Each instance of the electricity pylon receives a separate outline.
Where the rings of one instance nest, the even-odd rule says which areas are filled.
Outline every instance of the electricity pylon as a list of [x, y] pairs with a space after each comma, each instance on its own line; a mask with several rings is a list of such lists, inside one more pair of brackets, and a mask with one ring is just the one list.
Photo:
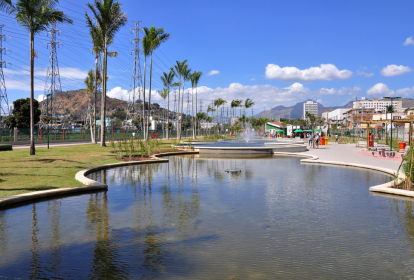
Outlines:
[[[9, 107], [7, 94], [5, 81], [4, 77], [3, 68], [7, 68], [7, 62], [3, 60], [3, 53], [6, 54], [6, 51], [11, 51], [7, 49], [2, 47], [2, 44], [3, 40], [5, 41], [7, 37], [11, 38], [10, 37], [2, 33], [2, 29], [4, 25], [0, 25], [0, 128], [3, 127], [3, 120], [4, 116], [6, 116], [10, 115], [10, 111]], [[1, 134], [0, 137], [1, 139]]]
[[[59, 70], [56, 47], [57, 46], [61, 45], [61, 43], [56, 41], [56, 37], [61, 31], [56, 29], [56, 25], [54, 22], [50, 31], [47, 32], [50, 34], [51, 39], [51, 43], [45, 43], [50, 50], [49, 62], [47, 70], [44, 93], [45, 97], [44, 101], [42, 102], [41, 123], [41, 127], [43, 127], [48, 123], [52, 123], [56, 127], [59, 110], [63, 102], [59, 102], [59, 93], [61, 93], [61, 84]], [[47, 119], [46, 112], [48, 106], [49, 115], [52, 119]], [[47, 95], [50, 97], [46, 99]]]
[[137, 117], [138, 113], [138, 106], [140, 102], [141, 104], [142, 79], [140, 63], [139, 54], [140, 51], [139, 46], [139, 40], [140, 42], [139, 34], [142, 29], [140, 29], [139, 24], [142, 21], [135, 21], [135, 29], [130, 29], [133, 34], [134, 32], [135, 38], [130, 40], [134, 43], [135, 48], [130, 52], [134, 54], [134, 62], [132, 74], [131, 81], [127, 111], [125, 123], [125, 126], [133, 126], [132, 121]]

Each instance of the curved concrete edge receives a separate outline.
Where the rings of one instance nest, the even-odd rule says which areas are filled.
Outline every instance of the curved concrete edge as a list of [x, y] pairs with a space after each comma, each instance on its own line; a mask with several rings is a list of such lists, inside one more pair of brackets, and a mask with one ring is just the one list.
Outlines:
[[[383, 168], [372, 166], [360, 164], [340, 162], [330, 161], [325, 161], [319, 160], [319, 157], [314, 155], [306, 155], [294, 153], [288, 153], [278, 152], [277, 154], [282, 155], [303, 157], [307, 157], [307, 159], [302, 159], [300, 163], [324, 164], [329, 165], [335, 165], [340, 166], [353, 167], [367, 169], [384, 173], [388, 174], [394, 177], [397, 172], [396, 170]], [[370, 187], [369, 190], [373, 192], [377, 192], [390, 194], [410, 197], [414, 197], [414, 191], [411, 191], [393, 188], [394, 184], [399, 184], [403, 183], [406, 179], [405, 173], [400, 172], [397, 178], [387, 183], [382, 184]]]
[[86, 186], [63, 188], [40, 191], [16, 195], [3, 198], [0, 199], [0, 208], [14, 204], [20, 203], [25, 201], [32, 200], [49, 197], [69, 194], [81, 192], [97, 190], [106, 189], [108, 185], [101, 184], [97, 184]]
[[[404, 173], [400, 172], [396, 178], [390, 182], [370, 187], [369, 190], [373, 192], [379, 192], [392, 194], [397, 195], [405, 196], [414, 197], [414, 191], [411, 191], [393, 188], [394, 185], [403, 183], [407, 179]], [[304, 159], [300, 162], [306, 163], [334, 165], [340, 166], [353, 167], [377, 171], [388, 174], [394, 177], [398, 171], [392, 169], [382, 168], [374, 166], [360, 164], [340, 162], [328, 161], [324, 161], [312, 159]]]
[[92, 180], [86, 177], [90, 173], [102, 170], [110, 169], [110, 168], [126, 166], [143, 164], [156, 163], [169, 162], [169, 159], [159, 159], [159, 157], [175, 155], [194, 154], [198, 154], [198, 152], [190, 151], [176, 151], [178, 152], [173, 152], [157, 154], [151, 157], [153, 160], [139, 161], [123, 162], [104, 165], [94, 167], [86, 169], [80, 171], [75, 175], [75, 179], [85, 185], [84, 186], [64, 188], [52, 189], [43, 191], [39, 191], [16, 195], [3, 198], [0, 198], [0, 208], [14, 204], [38, 199], [64, 195], [76, 193], [83, 192], [106, 189], [108, 188], [108, 185]]
[[[169, 159], [160, 159], [159, 157], [176, 155], [195, 154], [199, 153], [195, 151], [178, 151], [176, 152], [161, 153], [151, 156], [151, 160], [137, 161], [122, 162], [116, 163], [103, 165], [90, 168], [79, 171], [75, 176], [76, 180], [88, 186], [93, 186], [98, 184], [103, 186], [104, 184], [101, 183], [88, 178], [86, 176], [94, 172], [113, 168], [118, 167], [137, 165], [146, 164], [169, 162]], [[109, 186], [105, 185], [106, 189]]]

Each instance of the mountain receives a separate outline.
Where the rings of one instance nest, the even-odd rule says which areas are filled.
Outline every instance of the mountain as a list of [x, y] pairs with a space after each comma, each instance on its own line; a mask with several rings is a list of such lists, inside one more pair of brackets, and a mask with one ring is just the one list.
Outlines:
[[[58, 111], [58, 115], [64, 115], [66, 120], [71, 121], [84, 120], [86, 117], [88, 106], [88, 97], [85, 92], [85, 89], [80, 89], [78, 90], [73, 90], [60, 93], [56, 99]], [[108, 117], [115, 116], [125, 118], [127, 107], [128, 102], [107, 96], [107, 103], [106, 112]], [[158, 117], [162, 115], [162, 110], [158, 103], [153, 103], [151, 107], [153, 116]], [[100, 108], [98, 108], [98, 112], [97, 119], [100, 119]], [[98, 95], [98, 104], [100, 104], [100, 92]], [[44, 101], [40, 102], [40, 108], [41, 108]], [[139, 111], [141, 111], [142, 105], [140, 105]]]
[[[286, 107], [282, 105], [275, 107], [270, 110], [264, 111], [253, 116], [256, 118], [266, 118], [270, 119], [277, 118], [302, 118], [303, 114], [303, 104], [308, 101], [316, 101], [309, 99], [303, 102], [299, 102], [294, 105], [290, 107]], [[318, 114], [320, 115], [324, 112], [334, 110], [338, 108], [352, 108], [352, 101], [342, 106], [325, 107], [321, 104], [317, 102], [318, 104]]]
[[[303, 102], [299, 102], [294, 105], [290, 107], [286, 107], [282, 105], [277, 106], [269, 110], [263, 111], [253, 116], [256, 118], [266, 118], [270, 119], [279, 118], [302, 118], [303, 114], [303, 104], [308, 101], [316, 101], [309, 99]], [[318, 103], [318, 115], [323, 115], [321, 114], [327, 111], [332, 111], [339, 108], [353, 108], [353, 101], [349, 101], [349, 102], [341, 106], [324, 107], [322, 104]], [[414, 99], [402, 98], [402, 108], [410, 108], [414, 107]]]
[[[82, 120], [86, 118], [87, 111], [88, 107], [88, 97], [85, 92], [85, 89], [81, 89], [77, 90], [73, 90], [59, 93], [56, 99], [57, 107], [57, 111], [59, 115], [61, 114], [65, 116], [65, 119], [70, 120]], [[127, 102], [113, 98], [107, 97], [107, 116], [111, 115], [113, 111], [120, 110], [125, 111], [127, 107]], [[99, 103], [100, 97], [100, 92], [97, 99]], [[42, 107], [43, 100], [40, 104], [40, 107]]]

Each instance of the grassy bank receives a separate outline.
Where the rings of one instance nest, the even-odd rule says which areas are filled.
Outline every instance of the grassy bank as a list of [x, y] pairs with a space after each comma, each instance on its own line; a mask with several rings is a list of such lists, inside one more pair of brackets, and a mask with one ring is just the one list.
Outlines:
[[84, 145], [53, 147], [48, 150], [42, 147], [36, 149], [36, 156], [29, 156], [29, 149], [17, 149], [10, 151], [0, 152], [1, 161], [0, 162], [0, 198], [23, 193], [57, 188], [77, 186], [82, 184], [74, 179], [75, 175], [78, 171], [86, 168], [104, 164], [118, 162], [111, 151], [110, 147], [102, 148], [97, 144]]
[[[49, 150], [44, 147], [36, 148], [36, 156], [29, 156], [29, 149], [16, 149], [12, 151], [8, 151], [0, 152], [0, 198], [23, 193], [66, 187], [80, 186], [82, 184], [75, 180], [75, 174], [82, 169], [105, 164], [121, 162], [115, 158], [120, 156], [119, 151], [115, 151], [110, 142], [107, 142], [108, 147], [103, 148], [96, 144], [77, 145], [56, 147], [52, 146]], [[160, 152], [164, 150], [171, 150], [171, 144], [178, 142], [175, 140], [160, 140], [157, 148], [152, 152]], [[147, 154], [148, 150], [137, 150], [138, 154]], [[198, 137], [197, 140], [202, 140], [204, 137]]]

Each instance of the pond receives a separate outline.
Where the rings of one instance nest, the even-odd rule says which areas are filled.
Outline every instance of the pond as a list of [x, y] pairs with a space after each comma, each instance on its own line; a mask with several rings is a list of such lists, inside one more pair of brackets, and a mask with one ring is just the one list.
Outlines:
[[[169, 157], [170, 162], [112, 169], [89, 175], [108, 184], [108, 191], [92, 193], [40, 202], [0, 211], [0, 278], [31, 278], [76, 279], [80, 278], [109, 279], [246, 279], [363, 278], [390, 279], [411, 277], [414, 272], [414, 221], [412, 213], [412, 201], [398, 197], [387, 197], [369, 193], [368, 187], [390, 181], [390, 177], [381, 173], [360, 169], [323, 165], [301, 164], [299, 158], [268, 155], [260, 158], [242, 158], [204, 157], [194, 155]], [[225, 169], [242, 170], [237, 173], [224, 173]]]

